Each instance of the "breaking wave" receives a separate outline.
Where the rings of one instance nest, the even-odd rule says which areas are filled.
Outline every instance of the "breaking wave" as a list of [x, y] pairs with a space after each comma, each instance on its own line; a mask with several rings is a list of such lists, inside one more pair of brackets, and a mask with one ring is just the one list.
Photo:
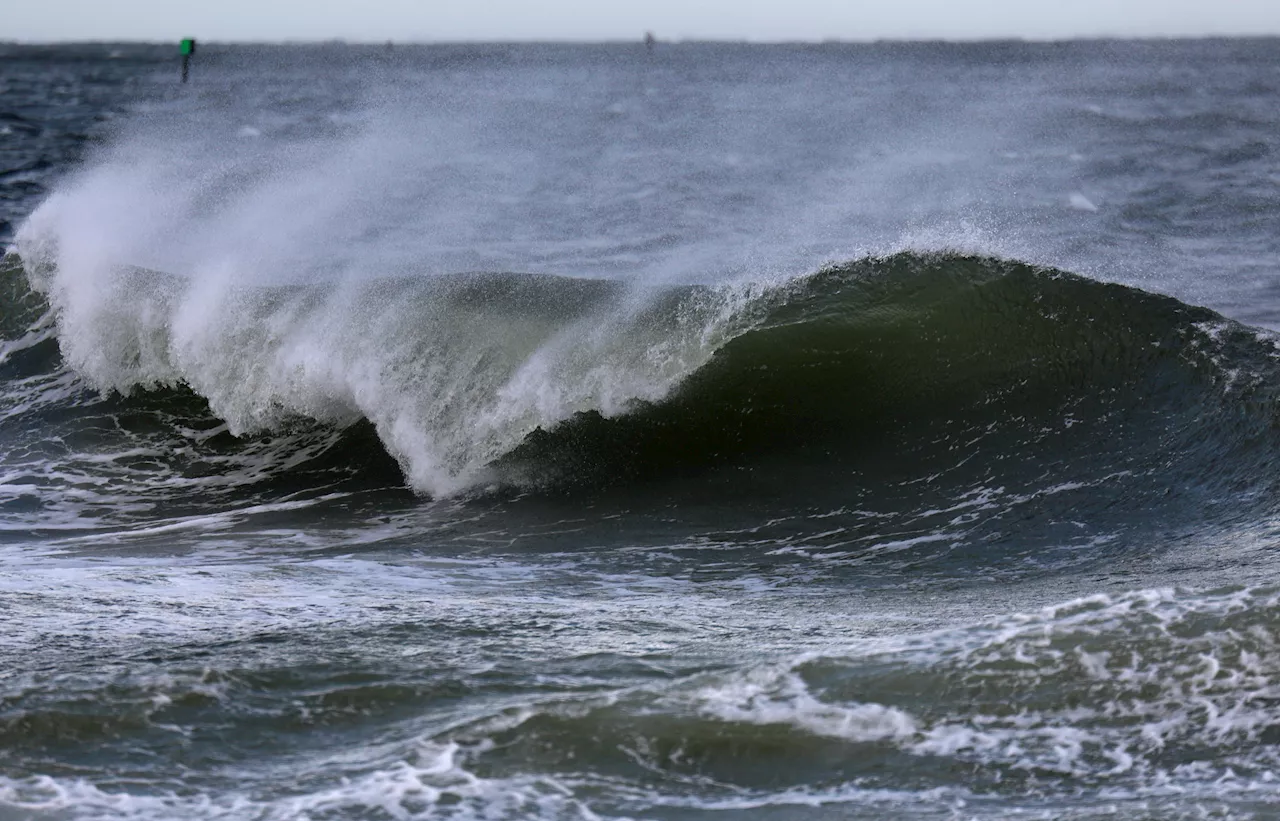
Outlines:
[[[381, 476], [399, 469], [412, 489], [432, 497], [498, 486], [554, 488], [617, 483], [725, 466], [847, 466], [889, 439], [915, 442], [898, 457], [955, 447], [952, 438], [976, 433], [989, 438], [987, 460], [1016, 460], [1034, 451], [1039, 471], [1056, 460], [1093, 463], [1080, 479], [1160, 469], [1163, 483], [1186, 480], [1204, 488], [1262, 481], [1277, 455], [1272, 424], [1276, 414], [1274, 342], [1259, 332], [1175, 299], [1010, 260], [953, 253], [907, 253], [862, 259], [777, 283], [640, 289], [620, 282], [515, 274], [424, 276], [265, 286], [191, 278], [136, 268], [101, 271], [64, 265], [55, 250], [29, 236], [5, 274], [4, 367], [11, 393], [74, 379], [162, 428], [207, 431], [217, 449], [236, 451], [249, 442], [287, 442], [269, 458], [296, 468], [363, 463]], [[37, 416], [66, 415], [67, 395], [47, 402], [9, 402]], [[1045, 424], [1073, 432], [1046, 439]], [[311, 450], [298, 459], [299, 435]]]

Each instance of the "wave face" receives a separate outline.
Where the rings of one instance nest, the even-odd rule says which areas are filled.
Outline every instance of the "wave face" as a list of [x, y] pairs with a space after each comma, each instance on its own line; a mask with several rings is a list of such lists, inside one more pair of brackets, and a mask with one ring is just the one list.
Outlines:
[[1220, 334], [1231, 328], [1232, 353], [1264, 368], [1267, 344], [1247, 352], [1252, 332], [1232, 326], [1210, 311], [1181, 304], [1175, 300], [1012, 261], [963, 255], [902, 253], [833, 267], [769, 290], [750, 305], [750, 324], [721, 345], [661, 402], [643, 404], [619, 419], [605, 421], [600, 414], [581, 414], [549, 434], [526, 440], [509, 461], [575, 462], [572, 473], [662, 472], [675, 463], [755, 458], [759, 454], [800, 448], [809, 456], [842, 459], [894, 429], [923, 433], [930, 425], [943, 423], [982, 429], [1027, 427], [1029, 418], [1071, 412], [1087, 423], [1122, 413], [1198, 414], [1227, 375], [1214, 358], [1222, 352]]
[[389, 467], [366, 458], [374, 434], [415, 491], [434, 496], [502, 486], [549, 489], [606, 486], [725, 470], [782, 486], [803, 474], [809, 484], [874, 484], [956, 462], [957, 448], [977, 455], [945, 469], [955, 486], [998, 474], [1006, 484], [1057, 472], [1062, 482], [1090, 485], [1130, 476], [1126, 495], [1158, 501], [1173, 487], [1212, 500], [1229, 488], [1268, 501], [1275, 442], [1274, 346], [1270, 337], [1170, 298], [1008, 260], [951, 253], [907, 253], [863, 259], [771, 285], [684, 286], [644, 291], [616, 282], [511, 274], [410, 277], [271, 287], [208, 282], [138, 268], [89, 271], [70, 266], [34, 235], [20, 246], [30, 291], [14, 268], [6, 279], [6, 374], [19, 381], [63, 368], [172, 433], [175, 418], [205, 417], [183, 425], [270, 444], [274, 468], [312, 470], [316, 458], [365, 464], [383, 479]]

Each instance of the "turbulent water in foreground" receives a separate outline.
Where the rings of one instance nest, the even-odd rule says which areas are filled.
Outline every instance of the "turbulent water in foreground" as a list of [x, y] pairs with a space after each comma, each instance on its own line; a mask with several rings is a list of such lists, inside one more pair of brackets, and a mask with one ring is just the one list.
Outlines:
[[168, 46], [0, 47], [0, 469], [0, 819], [696, 819], [1268, 819], [1280, 814], [1280, 182], [1280, 43], [1229, 40], [1162, 43], [584, 46], [202, 47], [185, 87]]

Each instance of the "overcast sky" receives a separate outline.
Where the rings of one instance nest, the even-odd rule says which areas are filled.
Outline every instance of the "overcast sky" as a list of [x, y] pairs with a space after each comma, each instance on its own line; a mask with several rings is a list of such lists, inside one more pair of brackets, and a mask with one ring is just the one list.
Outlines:
[[172, 40], [188, 35], [208, 40], [268, 40], [344, 38], [350, 40], [588, 40], [637, 39], [647, 29], [666, 39], [704, 38], [749, 40], [1020, 37], [1037, 39], [1088, 36], [1169, 36], [1280, 34], [1280, 0], [632, 0], [313, 0], [0, 0], [0, 39], [37, 40], [87, 39]]

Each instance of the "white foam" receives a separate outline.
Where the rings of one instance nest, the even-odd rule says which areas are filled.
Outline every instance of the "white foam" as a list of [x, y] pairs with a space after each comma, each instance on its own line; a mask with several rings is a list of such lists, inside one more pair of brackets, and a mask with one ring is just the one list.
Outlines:
[[[421, 741], [401, 757], [379, 762], [359, 775], [328, 781], [309, 790], [278, 785], [271, 799], [249, 790], [185, 790], [180, 794], [165, 790], [132, 792], [124, 787], [101, 787], [83, 779], [64, 779], [42, 776], [19, 779], [0, 777], [0, 809], [73, 818], [153, 820], [194, 819], [285, 821], [339, 817], [383, 817], [405, 821], [446, 817], [456, 819], [522, 818], [595, 820], [599, 817], [569, 789], [548, 775], [487, 779], [476, 776], [458, 764], [458, 745]], [[257, 774], [244, 773], [243, 783], [249, 787]]]
[[699, 712], [726, 721], [766, 725], [777, 724], [790, 725], [810, 733], [857, 742], [870, 742], [908, 739], [917, 733], [916, 721], [904, 711], [874, 703], [838, 704], [825, 703], [815, 698], [805, 683], [790, 665], [767, 665], [752, 668], [697, 690], [693, 698]]

